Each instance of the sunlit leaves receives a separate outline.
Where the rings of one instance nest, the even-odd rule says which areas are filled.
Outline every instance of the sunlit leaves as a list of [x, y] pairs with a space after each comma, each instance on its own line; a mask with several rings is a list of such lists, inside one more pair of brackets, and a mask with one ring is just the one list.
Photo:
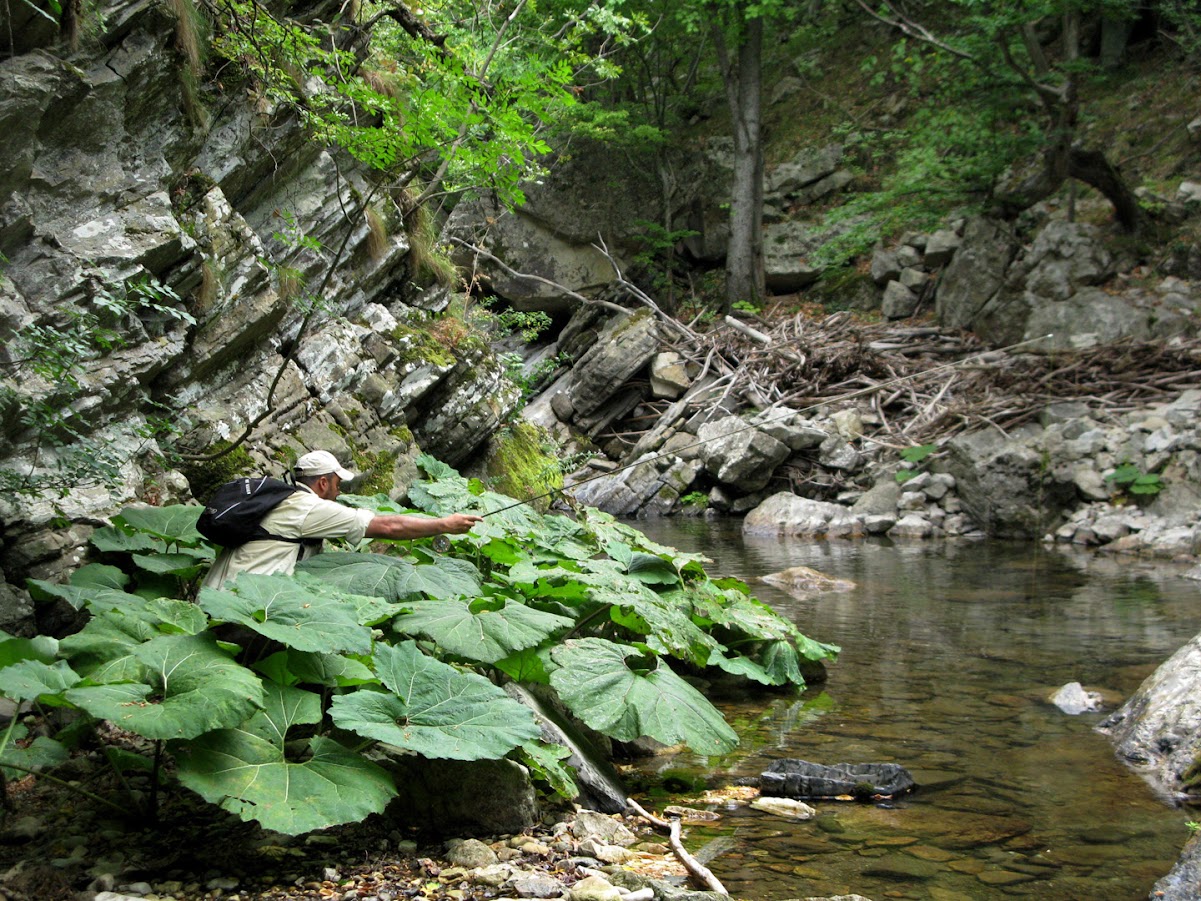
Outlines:
[[[183, 784], [238, 815], [282, 832], [298, 832], [359, 819], [384, 807], [393, 792], [387, 777], [360, 754], [327, 738], [329, 725], [430, 758], [470, 760], [515, 756], [562, 794], [576, 793], [564, 751], [543, 746], [533, 713], [492, 683], [499, 672], [518, 682], [549, 686], [575, 715], [594, 729], [623, 741], [646, 735], [667, 744], [684, 742], [703, 754], [724, 754], [737, 740], [717, 710], [669, 667], [669, 657], [764, 684], [802, 684], [807, 662], [830, 656], [837, 649], [812, 641], [753, 597], [740, 580], [710, 581], [698, 555], [680, 554], [593, 510], [576, 519], [538, 514], [427, 458], [421, 464], [439, 479], [413, 486], [409, 500], [436, 514], [459, 508], [489, 511], [488, 519], [454, 542], [453, 556], [434, 552], [427, 541], [393, 542], [390, 553], [328, 553], [315, 556], [291, 576], [244, 573], [221, 590], [203, 589], [198, 604], [163, 595], [179, 589], [196, 557], [179, 558], [195, 521], [170, 509], [126, 519], [99, 539], [111, 555], [124, 554], [125, 568], [96, 563], [78, 571], [68, 585], [31, 581], [35, 597], [65, 600], [92, 615], [82, 630], [60, 641], [0, 638], [0, 694], [45, 705], [69, 704], [150, 739], [170, 739]], [[381, 497], [349, 500], [387, 512], [402, 512], [391, 500]], [[293, 726], [312, 738], [301, 752]], [[40, 760], [53, 761], [58, 751], [47, 745]]]
[[203, 509], [200, 505], [172, 505], [162, 507], [138, 506], [125, 508], [113, 521], [115, 525], [152, 536], [168, 542], [198, 545], [204, 540], [196, 528], [196, 523]]
[[357, 822], [383, 809], [396, 792], [389, 774], [357, 753], [322, 735], [309, 738], [307, 755], [302, 759], [289, 759], [285, 747], [291, 726], [317, 724], [321, 718], [321, 700], [318, 695], [293, 688], [270, 686], [266, 693], [263, 710], [250, 717], [241, 727], [210, 732], [177, 751], [180, 782], [208, 800], [246, 820], [257, 821], [265, 828], [288, 834], [298, 834], [349, 822]]
[[552, 657], [559, 666], [550, 676], [551, 683], [574, 714], [590, 727], [625, 742], [647, 735], [668, 745], [683, 742], [698, 753], [719, 755], [737, 747], [738, 738], [721, 715], [700, 693], [685, 682], [660, 659], [640, 660], [636, 650], [601, 639], [568, 640], [552, 652]]
[[450, 653], [469, 660], [492, 664], [519, 651], [539, 646], [553, 636], [565, 632], [574, 625], [574, 619], [539, 611], [514, 601], [493, 609], [476, 610], [467, 601], [425, 601], [412, 604], [410, 611], [396, 618], [392, 625], [403, 634], [427, 636]]
[[201, 607], [216, 620], [238, 623], [291, 648], [304, 651], [346, 651], [365, 654], [371, 647], [371, 631], [357, 621], [354, 607], [342, 593], [310, 576], [297, 575], [293, 577], [242, 573], [223, 589], [202, 589], [199, 601]]
[[141, 666], [137, 681], [77, 686], [66, 691], [66, 698], [95, 716], [152, 739], [191, 739], [213, 729], [232, 726], [243, 721], [261, 702], [263, 688], [259, 679], [250, 671], [236, 663], [220, 650], [211, 636], [174, 635], [155, 638], [132, 649], [129, 656]]
[[341, 728], [433, 758], [469, 760], [498, 758], [521, 744], [538, 737], [541, 733], [530, 712], [482, 676], [462, 672], [423, 654], [412, 641], [393, 646], [379, 645], [375, 651], [376, 674], [390, 692], [362, 690], [334, 698], [330, 708], [331, 717]]

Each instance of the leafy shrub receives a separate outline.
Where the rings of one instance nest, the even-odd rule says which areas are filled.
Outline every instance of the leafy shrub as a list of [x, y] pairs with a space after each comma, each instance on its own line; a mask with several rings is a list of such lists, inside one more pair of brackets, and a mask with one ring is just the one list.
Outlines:
[[[91, 538], [103, 560], [78, 569], [66, 585], [30, 580], [35, 598], [62, 600], [91, 615], [83, 630], [60, 641], [0, 637], [0, 692], [14, 701], [74, 709], [87, 722], [107, 721], [152, 743], [156, 762], [166, 750], [179, 783], [229, 812], [291, 835], [355, 820], [382, 809], [395, 792], [391, 779], [365, 755], [380, 742], [427, 757], [467, 760], [515, 757], [563, 794], [576, 794], [559, 749], [542, 745], [534, 715], [495, 684], [507, 680], [548, 685], [581, 722], [621, 741], [646, 736], [713, 755], [731, 751], [738, 738], [716, 709], [672, 668], [717, 669], [766, 685], [803, 685], [802, 661], [830, 658], [838, 648], [813, 641], [750, 595], [744, 582], [708, 578], [698, 555], [682, 554], [591, 508], [572, 518], [540, 514], [425, 456], [418, 460], [431, 479], [410, 488], [410, 499], [425, 513], [473, 510], [488, 517], [470, 533], [449, 539], [453, 554], [439, 556], [431, 539], [376, 543], [377, 554], [355, 549], [323, 553], [302, 563], [294, 576], [243, 574], [219, 590], [203, 589], [188, 602], [213, 554], [194, 527], [200, 506], [128, 508]], [[68, 755], [61, 735], [19, 748], [12, 726], [0, 744], [0, 764], [9, 776], [55, 765]], [[345, 498], [352, 504], [385, 513], [403, 512], [383, 496]]]

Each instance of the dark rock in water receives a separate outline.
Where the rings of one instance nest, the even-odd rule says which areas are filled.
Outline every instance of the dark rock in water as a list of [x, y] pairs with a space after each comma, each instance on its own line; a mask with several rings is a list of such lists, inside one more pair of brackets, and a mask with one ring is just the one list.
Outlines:
[[879, 796], [890, 797], [910, 791], [915, 787], [915, 782], [907, 770], [898, 764], [882, 763], [824, 765], [796, 759], [775, 760], [760, 777], [760, 790], [763, 795], [804, 799], [833, 797], [849, 795], [858, 798], [867, 799]]

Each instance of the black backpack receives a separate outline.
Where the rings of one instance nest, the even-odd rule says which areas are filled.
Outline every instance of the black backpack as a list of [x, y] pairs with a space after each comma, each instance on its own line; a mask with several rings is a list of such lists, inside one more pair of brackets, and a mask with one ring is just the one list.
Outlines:
[[211, 497], [196, 524], [197, 529], [205, 538], [225, 548], [234, 548], [250, 541], [267, 539], [299, 544], [304, 543], [302, 538], [287, 538], [269, 533], [259, 524], [263, 517], [291, 494], [300, 489], [294, 485], [270, 477], [243, 477], [220, 486]]

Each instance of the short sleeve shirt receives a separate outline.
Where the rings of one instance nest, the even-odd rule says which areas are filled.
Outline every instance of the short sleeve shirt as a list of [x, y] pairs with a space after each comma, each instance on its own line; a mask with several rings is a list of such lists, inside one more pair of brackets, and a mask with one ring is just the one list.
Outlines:
[[[375, 515], [371, 510], [352, 508], [318, 497], [306, 486], [300, 485], [298, 490], [283, 501], [263, 518], [261, 525], [268, 531], [281, 537], [308, 539], [345, 538], [353, 543], [363, 539], [367, 527]], [[298, 561], [317, 551], [301, 544], [269, 540], [254, 540], [235, 548], [222, 550], [204, 580], [203, 587], [218, 588], [241, 572], [291, 574]]]

